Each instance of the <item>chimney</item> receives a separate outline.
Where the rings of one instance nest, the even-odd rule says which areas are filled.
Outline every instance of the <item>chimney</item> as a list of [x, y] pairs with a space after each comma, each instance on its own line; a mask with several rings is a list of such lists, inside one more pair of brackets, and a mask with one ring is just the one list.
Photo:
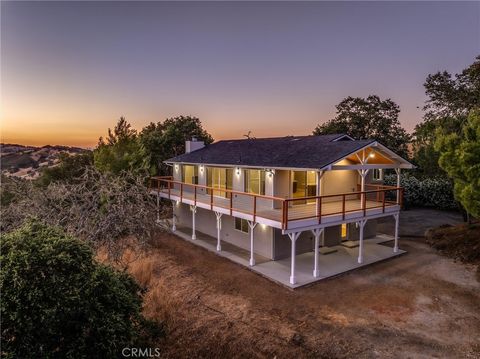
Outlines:
[[198, 141], [196, 137], [192, 137], [191, 141], [186, 141], [185, 146], [186, 149], [185, 153], [190, 153], [200, 149], [204, 147], [205, 146], [203, 141]]

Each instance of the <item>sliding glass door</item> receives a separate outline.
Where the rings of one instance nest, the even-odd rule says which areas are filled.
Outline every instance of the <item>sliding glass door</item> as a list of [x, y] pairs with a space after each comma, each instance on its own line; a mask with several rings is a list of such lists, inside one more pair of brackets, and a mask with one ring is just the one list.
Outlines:
[[[207, 167], [207, 186], [212, 187], [219, 190], [213, 190], [213, 195], [215, 196], [229, 198], [230, 194], [224, 190], [233, 190], [233, 169], [229, 168]], [[212, 190], [208, 190], [209, 195]]]
[[[292, 171], [291, 177], [292, 179], [292, 198], [300, 198], [314, 196], [316, 195], [316, 175], [315, 171]], [[292, 202], [295, 205], [299, 205], [309, 203], [315, 203], [315, 199], [308, 200], [300, 200]]]

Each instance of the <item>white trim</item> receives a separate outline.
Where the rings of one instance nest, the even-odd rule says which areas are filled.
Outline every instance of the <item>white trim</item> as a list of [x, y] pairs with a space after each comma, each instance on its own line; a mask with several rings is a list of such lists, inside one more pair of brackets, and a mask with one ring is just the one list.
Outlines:
[[355, 139], [350, 136], [346, 134], [344, 134], [342, 135], [337, 138], [336, 138], [330, 142], [336, 142], [341, 140], [345, 138], [347, 138], [352, 141], [355, 141]]

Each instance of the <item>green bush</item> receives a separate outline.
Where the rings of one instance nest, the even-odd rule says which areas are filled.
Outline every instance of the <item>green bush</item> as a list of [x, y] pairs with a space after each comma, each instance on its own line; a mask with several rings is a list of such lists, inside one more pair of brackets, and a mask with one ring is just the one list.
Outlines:
[[[409, 175], [405, 175], [401, 177], [401, 185], [404, 189], [404, 203], [405, 207], [429, 207], [447, 210], [454, 210], [459, 209], [458, 203], [454, 198], [452, 182], [446, 178], [431, 178], [417, 179], [416, 177]], [[385, 185], [396, 185], [396, 175], [387, 175], [385, 178]]]
[[2, 356], [9, 358], [71, 358], [116, 357], [124, 347], [138, 342], [144, 319], [141, 314], [142, 299], [140, 295], [140, 288], [128, 274], [116, 270], [95, 260], [92, 251], [88, 245], [67, 235], [60, 229], [44, 225], [37, 221], [30, 221], [20, 229], [4, 235], [1, 240], [1, 263], [0, 280], [2, 295], [1, 305], [2, 327], [1, 331], [2, 349]]

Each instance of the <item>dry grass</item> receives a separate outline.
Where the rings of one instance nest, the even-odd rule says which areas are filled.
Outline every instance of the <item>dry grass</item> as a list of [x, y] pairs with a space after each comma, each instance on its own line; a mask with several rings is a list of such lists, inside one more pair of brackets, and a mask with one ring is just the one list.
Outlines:
[[143, 313], [145, 317], [165, 324], [167, 335], [158, 345], [162, 348], [164, 357], [227, 358], [350, 358], [393, 357], [397, 358], [418, 357], [477, 357], [480, 353], [474, 343], [480, 332], [478, 284], [470, 282], [463, 287], [450, 280], [455, 273], [464, 278], [467, 273], [450, 261], [437, 255], [426, 245], [402, 246], [410, 253], [399, 260], [383, 263], [297, 291], [291, 291], [272, 283], [237, 265], [168, 234], [161, 234], [155, 247], [144, 250], [132, 247], [124, 252], [121, 263], [145, 289]]

